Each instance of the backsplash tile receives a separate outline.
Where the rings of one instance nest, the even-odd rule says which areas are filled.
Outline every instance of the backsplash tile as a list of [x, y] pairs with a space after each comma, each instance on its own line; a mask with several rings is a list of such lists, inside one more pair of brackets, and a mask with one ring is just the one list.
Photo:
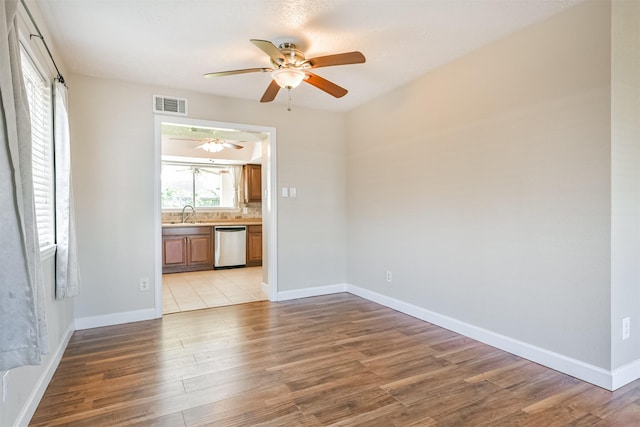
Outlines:
[[[261, 218], [262, 210], [262, 205], [261, 202], [251, 203], [241, 204], [240, 210], [236, 211], [225, 211], [217, 212], [196, 210], [195, 219], [190, 209], [186, 211], [189, 213], [186, 222], [201, 221], [213, 221], [233, 219], [242, 219], [249, 218], [253, 219], [257, 218]], [[162, 212], [161, 219], [162, 223], [172, 223], [181, 222], [182, 216], [182, 212]], [[247, 213], [243, 214], [242, 208], [247, 208]]]

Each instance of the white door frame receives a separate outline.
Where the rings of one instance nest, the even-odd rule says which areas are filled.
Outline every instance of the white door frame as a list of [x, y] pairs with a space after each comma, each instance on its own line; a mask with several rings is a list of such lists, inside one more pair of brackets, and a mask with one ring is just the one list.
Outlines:
[[196, 119], [178, 116], [162, 115], [154, 115], [154, 199], [155, 211], [154, 226], [155, 232], [154, 241], [155, 301], [154, 305], [156, 318], [162, 318], [162, 246], [161, 197], [161, 153], [162, 149], [161, 130], [162, 123], [182, 124], [197, 127], [215, 127], [265, 133], [270, 135], [269, 139], [263, 143], [263, 151], [262, 165], [264, 170], [262, 176], [267, 178], [263, 185], [262, 217], [263, 229], [263, 252], [267, 251], [267, 287], [269, 301], [277, 301], [277, 227], [276, 136], [276, 128], [270, 127]]

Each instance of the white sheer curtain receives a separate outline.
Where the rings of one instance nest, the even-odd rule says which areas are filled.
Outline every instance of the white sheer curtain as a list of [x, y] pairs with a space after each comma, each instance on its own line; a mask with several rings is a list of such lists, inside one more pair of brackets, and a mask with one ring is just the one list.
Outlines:
[[0, 3], [0, 97], [2, 104], [0, 111], [0, 305], [0, 370], [5, 371], [19, 366], [41, 364], [41, 355], [48, 352], [43, 283], [35, 213], [32, 173], [31, 132], [29, 109], [22, 76], [17, 26], [17, 0], [6, 0]]
[[67, 93], [66, 87], [61, 82], [56, 82], [54, 89], [54, 133], [55, 155], [56, 203], [56, 241], [57, 245], [56, 256], [56, 299], [62, 299], [77, 296], [79, 292], [80, 277], [78, 268], [74, 213], [71, 174], [69, 124], [68, 126]]
[[235, 207], [239, 207], [240, 203], [240, 188], [242, 172], [242, 165], [231, 165], [230, 168], [233, 183], [235, 203], [234, 204]]

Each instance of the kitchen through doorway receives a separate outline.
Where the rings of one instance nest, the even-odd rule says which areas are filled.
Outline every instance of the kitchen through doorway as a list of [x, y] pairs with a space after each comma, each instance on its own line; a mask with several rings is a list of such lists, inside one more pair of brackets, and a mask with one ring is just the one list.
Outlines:
[[[155, 292], [155, 310], [159, 318], [166, 314], [267, 300], [276, 299], [276, 201], [273, 197], [275, 185], [275, 128], [175, 117], [155, 116], [157, 173], [157, 244]], [[245, 250], [230, 233], [235, 231], [242, 232], [241, 242], [246, 242], [246, 260], [238, 258]], [[222, 228], [230, 232], [222, 235]]]

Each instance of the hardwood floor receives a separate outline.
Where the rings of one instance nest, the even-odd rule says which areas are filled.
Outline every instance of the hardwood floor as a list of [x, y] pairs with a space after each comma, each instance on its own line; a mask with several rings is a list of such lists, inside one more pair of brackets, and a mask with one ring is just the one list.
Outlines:
[[612, 393], [454, 333], [349, 294], [338, 294], [277, 303], [266, 301], [167, 315], [163, 319], [76, 332], [33, 418], [32, 426], [202, 426], [324, 426], [328, 425], [347, 426], [627, 426], [640, 425], [640, 379]]

